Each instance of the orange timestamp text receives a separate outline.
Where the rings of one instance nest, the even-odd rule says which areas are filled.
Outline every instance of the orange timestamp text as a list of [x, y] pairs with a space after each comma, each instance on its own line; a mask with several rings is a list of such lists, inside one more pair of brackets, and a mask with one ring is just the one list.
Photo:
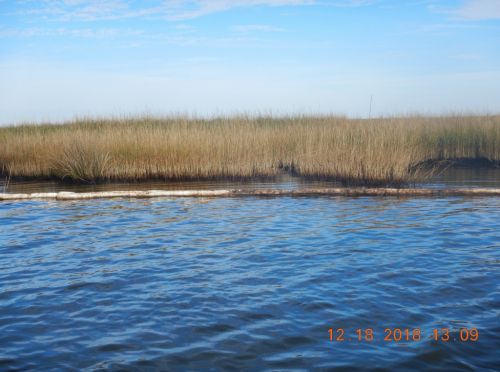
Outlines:
[[336, 342], [347, 342], [351, 341], [366, 342], [371, 342], [381, 340], [388, 342], [416, 342], [424, 340], [433, 340], [437, 342], [451, 342], [455, 341], [464, 342], [475, 342], [479, 340], [479, 331], [475, 328], [462, 328], [458, 329], [442, 328], [434, 328], [424, 335], [420, 328], [382, 328], [376, 331], [372, 328], [360, 328], [353, 330], [346, 330], [343, 328], [328, 328], [329, 341]]

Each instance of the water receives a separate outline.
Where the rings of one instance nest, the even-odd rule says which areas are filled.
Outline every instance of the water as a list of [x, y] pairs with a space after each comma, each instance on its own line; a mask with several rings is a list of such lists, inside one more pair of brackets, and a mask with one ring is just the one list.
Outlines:
[[448, 168], [437, 174], [432, 180], [425, 185], [429, 187], [447, 188], [456, 187], [493, 187], [500, 188], [500, 167], [476, 167], [458, 166]]
[[8, 184], [2, 184], [0, 179], [0, 192], [5, 188], [5, 192], [14, 193], [53, 192], [65, 191], [82, 192], [89, 192], [131, 190], [203, 190], [230, 189], [244, 189], [283, 188], [287, 189], [294, 188], [317, 187], [340, 187], [341, 183], [330, 181], [324, 181], [306, 180], [300, 177], [295, 177], [288, 175], [282, 175], [277, 177], [268, 179], [251, 181], [236, 181], [230, 180], [222, 181], [218, 180], [208, 181], [173, 181], [119, 182], [95, 184], [86, 184], [64, 183], [53, 181], [43, 181], [33, 180], [9, 182]]
[[[35, 180], [8, 182], [4, 179], [0, 179], [0, 192], [18, 193], [49, 192], [67, 191], [80, 192], [112, 191], [121, 190], [175, 190], [198, 189], [206, 190], [221, 189], [245, 189], [268, 188], [283, 188], [287, 189], [329, 187], [341, 187], [341, 183], [330, 181], [310, 180], [285, 174], [272, 179], [252, 181], [209, 181], [169, 182], [156, 181], [131, 183], [123, 182], [96, 184], [84, 184], [62, 183], [51, 181], [39, 181]], [[428, 182], [409, 186], [435, 188], [472, 187], [493, 187], [500, 188], [500, 167], [451, 167], [440, 172]]]
[[[293, 197], [267, 198], [249, 197], [245, 198], [165, 198], [141, 200], [122, 199], [75, 201], [29, 201], [0, 203], [0, 370], [20, 369], [53, 370], [282, 370], [337, 369], [494, 370], [499, 367], [500, 319], [500, 198], [459, 198]], [[384, 341], [384, 328], [421, 329], [421, 341]], [[459, 328], [478, 328], [478, 341], [460, 341]], [[433, 341], [432, 329], [449, 328], [450, 341]], [[374, 341], [357, 341], [357, 329], [374, 329]], [[330, 341], [328, 329], [344, 328], [344, 341]]]

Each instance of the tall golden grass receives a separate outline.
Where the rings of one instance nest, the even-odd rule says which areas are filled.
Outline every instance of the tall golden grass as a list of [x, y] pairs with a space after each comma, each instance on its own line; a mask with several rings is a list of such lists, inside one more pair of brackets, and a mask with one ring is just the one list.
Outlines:
[[401, 185], [424, 179], [430, 175], [429, 164], [449, 159], [485, 159], [495, 163], [500, 161], [500, 116], [457, 116], [385, 118], [366, 120], [327, 116], [261, 117], [240, 116], [209, 119], [198, 119], [182, 117], [158, 118], [149, 117], [114, 119], [83, 119], [63, 124], [23, 125], [0, 128], [0, 173], [12, 177], [54, 178], [88, 182], [122, 180], [147, 180], [152, 179], [179, 180], [272, 177], [287, 171], [299, 176], [333, 179], [349, 185]]

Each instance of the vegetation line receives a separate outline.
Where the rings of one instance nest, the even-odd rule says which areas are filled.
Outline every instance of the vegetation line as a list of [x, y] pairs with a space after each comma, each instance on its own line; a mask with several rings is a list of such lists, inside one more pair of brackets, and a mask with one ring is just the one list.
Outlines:
[[336, 180], [347, 186], [400, 187], [430, 178], [436, 169], [436, 164], [445, 164], [456, 159], [481, 160], [496, 165], [500, 164], [500, 116], [455, 116], [434, 117], [415, 116], [398, 118], [382, 118], [366, 120], [327, 116], [259, 117], [242, 116], [201, 119], [182, 117], [155, 118], [151, 117], [77, 120], [66, 124], [25, 125], [0, 128], [0, 175], [4, 177], [52, 179], [88, 183], [120, 181], [170, 180], [244, 179], [274, 177], [286, 172], [303, 177]]

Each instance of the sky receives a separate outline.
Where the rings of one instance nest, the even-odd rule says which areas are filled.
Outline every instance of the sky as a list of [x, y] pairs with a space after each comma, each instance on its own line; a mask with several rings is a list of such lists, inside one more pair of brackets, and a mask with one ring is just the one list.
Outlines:
[[464, 113], [500, 113], [500, 0], [166, 0], [66, 0], [16, 1], [0, 0], [0, 125], [30, 122], [59, 121], [88, 116], [157, 115], [183, 114], [201, 116], [240, 114], [333, 114], [361, 117], [387, 115]]

